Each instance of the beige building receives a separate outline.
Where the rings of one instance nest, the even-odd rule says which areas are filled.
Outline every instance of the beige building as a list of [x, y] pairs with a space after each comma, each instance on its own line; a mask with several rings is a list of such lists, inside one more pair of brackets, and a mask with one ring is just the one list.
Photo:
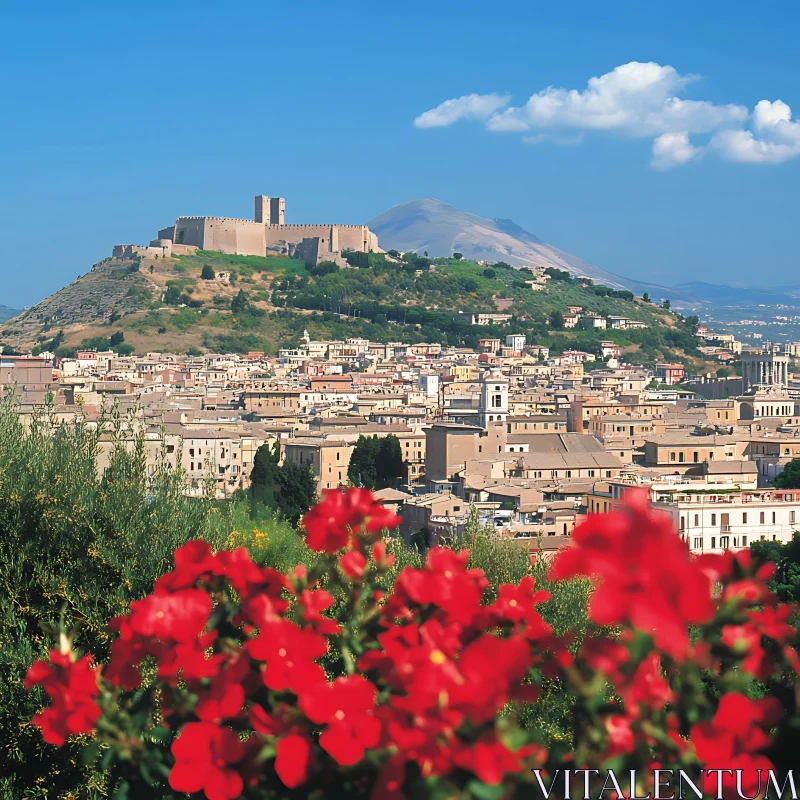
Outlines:
[[301, 466], [310, 466], [318, 481], [318, 490], [321, 495], [323, 489], [331, 489], [346, 485], [348, 480], [347, 473], [351, 455], [355, 447], [355, 443], [318, 438], [296, 438], [287, 441], [285, 445], [285, 459]]

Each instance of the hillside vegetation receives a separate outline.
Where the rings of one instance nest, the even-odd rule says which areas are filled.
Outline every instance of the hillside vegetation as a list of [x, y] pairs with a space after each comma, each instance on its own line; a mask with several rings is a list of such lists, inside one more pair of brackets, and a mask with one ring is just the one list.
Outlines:
[[[530, 343], [548, 345], [555, 354], [574, 347], [597, 353], [600, 340], [614, 341], [645, 364], [666, 358], [699, 359], [691, 322], [633, 296], [631, 292], [607, 289], [553, 270], [546, 291], [535, 291], [526, 283], [533, 275], [500, 262], [490, 268], [466, 259], [430, 259], [411, 255], [402, 260], [378, 254], [347, 254], [354, 268], [339, 269], [328, 261], [308, 270], [300, 260], [284, 257], [235, 256], [200, 250], [189, 256], [102, 262], [76, 281], [3, 326], [0, 340], [14, 349], [56, 349], [64, 355], [81, 346], [114, 346], [125, 351], [173, 350], [180, 352], [227, 351], [276, 353], [279, 347], [296, 344], [306, 328], [313, 338], [364, 337], [379, 341], [440, 342], [445, 345], [476, 346], [480, 338], [525, 332]], [[624, 316], [647, 323], [648, 329], [627, 331], [560, 329], [560, 316], [568, 305], [579, 305], [587, 312]], [[467, 311], [502, 312], [513, 316], [503, 325], [472, 326]]]

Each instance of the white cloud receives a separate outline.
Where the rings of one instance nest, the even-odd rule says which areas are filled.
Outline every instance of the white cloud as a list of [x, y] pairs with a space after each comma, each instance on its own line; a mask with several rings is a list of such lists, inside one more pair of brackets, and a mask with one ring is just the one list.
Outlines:
[[[651, 167], [663, 170], [698, 160], [707, 151], [729, 161], [758, 164], [776, 164], [800, 156], [800, 120], [792, 120], [791, 108], [782, 101], [761, 100], [750, 114], [745, 106], [738, 104], [716, 104], [710, 101], [684, 99], [678, 95], [698, 78], [694, 74], [681, 75], [674, 67], [650, 62], [628, 62], [598, 77], [591, 77], [582, 90], [548, 87], [534, 94], [521, 106], [510, 106], [509, 96], [472, 94], [446, 101], [416, 118], [414, 124], [421, 128], [447, 125], [464, 118], [485, 120], [485, 126], [490, 132], [520, 133], [525, 144], [536, 144], [547, 141], [563, 145], [580, 144], [585, 132], [610, 132], [634, 138], [654, 138]], [[704, 135], [706, 144], [693, 144], [689, 138]]]
[[708, 101], [682, 100], [674, 95], [697, 78], [692, 75], [681, 75], [672, 67], [653, 63], [629, 62], [599, 77], [592, 77], [583, 91], [550, 87], [532, 95], [524, 106], [508, 108], [492, 116], [487, 123], [487, 129], [500, 132], [558, 128], [619, 131], [634, 136], [646, 136], [674, 132], [707, 132], [746, 121], [748, 110], [741, 105], [716, 105]]
[[688, 133], [682, 132], [680, 133], [665, 133], [658, 137], [653, 144], [651, 166], [659, 170], [665, 170], [685, 164], [697, 157], [701, 153], [701, 149], [690, 144]]
[[414, 126], [420, 128], [441, 127], [450, 125], [462, 119], [486, 119], [510, 102], [510, 96], [493, 93], [485, 95], [473, 94], [465, 95], [461, 97], [444, 101], [436, 107], [421, 114], [414, 121]]
[[740, 129], [722, 131], [712, 137], [711, 144], [723, 158], [740, 163], [765, 164], [778, 164], [800, 156], [800, 121], [792, 121], [791, 108], [779, 99], [774, 102], [763, 100], [756, 105], [753, 115], [753, 131]]

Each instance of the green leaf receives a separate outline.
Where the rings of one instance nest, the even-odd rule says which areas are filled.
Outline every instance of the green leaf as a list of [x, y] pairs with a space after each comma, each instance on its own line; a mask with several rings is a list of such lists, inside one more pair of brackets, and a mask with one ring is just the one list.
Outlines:
[[468, 791], [479, 800], [498, 800], [504, 796], [506, 789], [501, 785], [490, 785], [477, 780], [471, 780], [467, 785]]
[[130, 786], [126, 780], [122, 780], [117, 786], [114, 791], [113, 796], [113, 800], [128, 800], [129, 794]]

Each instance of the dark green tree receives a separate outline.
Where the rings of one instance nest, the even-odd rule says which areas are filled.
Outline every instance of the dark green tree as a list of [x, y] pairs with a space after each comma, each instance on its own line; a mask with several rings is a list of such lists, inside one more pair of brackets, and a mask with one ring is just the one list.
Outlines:
[[773, 487], [780, 489], [800, 489], [800, 459], [792, 459], [784, 468], [782, 472], [777, 475], [773, 481]]
[[124, 333], [121, 331], [117, 331], [112, 333], [109, 339], [109, 345], [112, 349], [116, 347], [124, 342]]
[[352, 484], [373, 490], [387, 487], [397, 483], [406, 473], [400, 443], [396, 436], [392, 435], [380, 438], [376, 436], [369, 437], [360, 435], [353, 451], [348, 469], [348, 478]]
[[215, 274], [214, 270], [210, 264], [204, 264], [202, 268], [200, 277], [204, 280], [215, 280]]
[[182, 301], [181, 291], [175, 286], [168, 286], [165, 292], [163, 300], [166, 305], [179, 305]]
[[642, 300], [646, 303], [650, 303], [651, 299], [649, 294], [648, 292], [644, 292], [642, 296]]
[[280, 441], [276, 440], [271, 448], [269, 444], [262, 445], [256, 453], [251, 472], [251, 497], [253, 501], [273, 509], [293, 523], [297, 523], [302, 515], [317, 501], [317, 481], [310, 467], [306, 467], [287, 461], [280, 465]]
[[391, 434], [380, 439], [377, 463], [378, 484], [377, 488], [384, 488], [394, 485], [401, 479], [405, 477], [405, 465], [400, 442], [395, 435]]
[[562, 313], [555, 309], [549, 313], [549, 324], [551, 329], [555, 330], [559, 330], [564, 328], [564, 323]]
[[483, 272], [483, 277], [487, 278], [488, 279], [493, 279], [496, 277], [496, 273], [494, 269], [490, 268], [486, 268]]
[[235, 314], [242, 314], [247, 312], [250, 305], [246, 294], [244, 290], [240, 289], [237, 295], [231, 300], [231, 311]]
[[776, 564], [776, 571], [770, 582], [770, 587], [778, 596], [781, 601], [795, 604], [800, 603], [800, 533], [795, 532], [791, 541], [785, 544], [775, 541], [766, 540], [753, 542], [750, 547], [751, 556], [759, 563], [772, 562]]
[[[324, 260], [309, 268], [309, 273], [314, 276], [318, 277], [322, 277], [326, 275], [331, 274], [339, 270], [339, 265], [332, 261], [328, 260]], [[363, 253], [359, 255], [367, 256], [368, 255]]]
[[671, 304], [669, 299], [665, 299], [663, 302], [662, 307], [666, 310], [670, 310]]
[[360, 435], [352, 452], [348, 469], [348, 479], [353, 485], [371, 489], [375, 489], [378, 482], [378, 476], [376, 462], [379, 449], [379, 442], [376, 436], [368, 437]]
[[463, 254], [456, 252], [454, 253], [453, 254], [453, 258], [456, 260], [460, 260], [463, 258]]

